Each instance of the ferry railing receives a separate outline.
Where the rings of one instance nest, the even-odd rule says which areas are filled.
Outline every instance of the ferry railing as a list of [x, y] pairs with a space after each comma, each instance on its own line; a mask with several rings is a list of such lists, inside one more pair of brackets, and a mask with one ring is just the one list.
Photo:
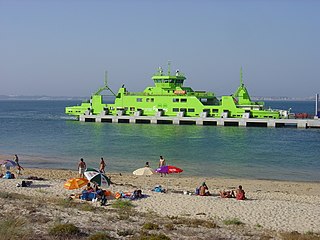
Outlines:
[[167, 93], [155, 94], [151, 94], [143, 92], [125, 92], [124, 95], [129, 96], [194, 96], [198, 98], [203, 98], [212, 97], [216, 96], [212, 93], [194, 92], [188, 92], [185, 94], [179, 94]]

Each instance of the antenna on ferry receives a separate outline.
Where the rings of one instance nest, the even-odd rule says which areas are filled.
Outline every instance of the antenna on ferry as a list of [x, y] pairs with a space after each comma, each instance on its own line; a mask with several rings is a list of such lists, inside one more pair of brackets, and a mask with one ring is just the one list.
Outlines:
[[243, 85], [243, 78], [242, 67], [241, 65], [240, 72], [240, 83], [242, 87]]
[[171, 62], [172, 61], [168, 60], [168, 73], [169, 77], [171, 73]]
[[106, 72], [105, 70], [105, 75], [104, 80], [105, 86], [107, 86], [108, 74], [107, 70]]

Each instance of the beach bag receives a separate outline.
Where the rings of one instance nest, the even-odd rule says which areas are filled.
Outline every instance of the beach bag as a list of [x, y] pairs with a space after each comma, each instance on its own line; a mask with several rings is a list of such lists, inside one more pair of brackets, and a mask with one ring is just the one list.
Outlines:
[[11, 174], [8, 170], [5, 174], [4, 178], [9, 179], [11, 178]]

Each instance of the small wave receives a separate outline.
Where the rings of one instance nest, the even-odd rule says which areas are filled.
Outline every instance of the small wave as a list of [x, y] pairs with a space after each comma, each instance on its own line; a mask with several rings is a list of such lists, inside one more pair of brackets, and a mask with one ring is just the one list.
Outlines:
[[66, 120], [77, 120], [77, 117], [71, 116], [60, 116], [59, 119]]

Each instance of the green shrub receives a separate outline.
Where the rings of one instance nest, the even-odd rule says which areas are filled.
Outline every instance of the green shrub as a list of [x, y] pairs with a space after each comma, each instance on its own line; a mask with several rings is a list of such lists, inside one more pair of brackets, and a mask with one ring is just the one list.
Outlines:
[[169, 223], [167, 224], [164, 225], [164, 226], [167, 230], [171, 231], [176, 229], [174, 225], [175, 224]]
[[80, 229], [74, 225], [69, 223], [65, 223], [65, 224], [60, 223], [53, 226], [53, 227], [49, 229], [49, 234], [55, 236], [65, 236], [78, 235], [80, 233]]
[[72, 201], [73, 200], [65, 199], [57, 199], [54, 203], [58, 205], [59, 206], [66, 208], [76, 208], [78, 204]]
[[242, 223], [239, 219], [235, 218], [234, 218], [232, 219], [228, 219], [223, 221], [224, 224], [227, 225], [241, 225], [245, 223]]
[[289, 232], [281, 233], [281, 236], [283, 240], [318, 240], [320, 239], [320, 235], [318, 234], [313, 233], [309, 232], [305, 234], [302, 234], [296, 231], [292, 231], [294, 232]]
[[114, 208], [123, 209], [130, 209], [134, 206], [133, 205], [130, 201], [121, 200], [120, 199], [116, 200], [115, 202], [113, 202], [111, 206]]
[[139, 240], [172, 240], [169, 237], [163, 234], [151, 234], [143, 233], [142, 235], [141, 233]]
[[79, 210], [93, 212], [96, 210], [96, 206], [95, 208], [92, 204], [86, 203], [82, 203], [84, 204], [80, 204], [78, 208]]
[[196, 227], [200, 226], [208, 228], [213, 228], [217, 227], [216, 223], [212, 221], [208, 220], [199, 219], [181, 218], [177, 218], [173, 220], [173, 223], [178, 224], [187, 225], [185, 226], [192, 227]]
[[122, 230], [117, 230], [117, 234], [120, 236], [123, 236], [134, 235], [134, 231], [131, 229], [126, 229]]
[[21, 194], [16, 193], [0, 192], [0, 198], [9, 199], [14, 199], [27, 200], [31, 199], [31, 197]]
[[158, 230], [159, 228], [160, 227], [156, 224], [152, 223], [145, 223], [142, 228], [148, 230]]
[[22, 219], [15, 217], [9, 217], [9, 218], [2, 220], [0, 220], [0, 235], [2, 240], [10, 240], [23, 239], [23, 237], [26, 237], [26, 232], [30, 232], [28, 233], [31, 234], [30, 231], [26, 231], [25, 228], [25, 223]]
[[114, 239], [110, 237], [107, 233], [102, 232], [98, 232], [96, 233], [95, 233], [91, 235], [90, 236], [88, 239], [89, 240], [110, 240]]

